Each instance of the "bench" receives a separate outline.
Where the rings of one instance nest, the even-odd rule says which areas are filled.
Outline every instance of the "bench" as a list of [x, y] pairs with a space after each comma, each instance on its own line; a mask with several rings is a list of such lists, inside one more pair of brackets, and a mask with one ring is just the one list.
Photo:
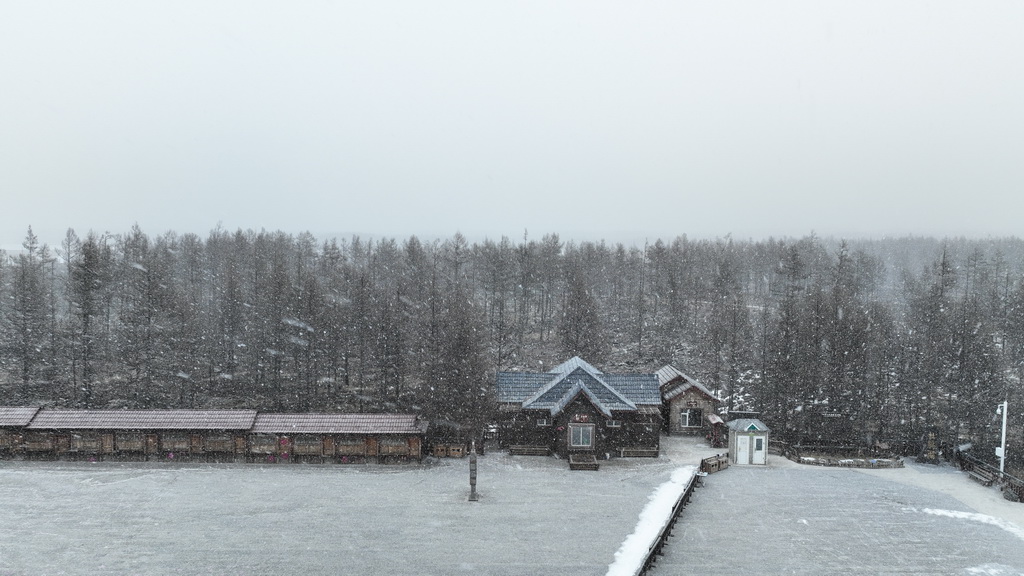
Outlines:
[[996, 474], [981, 468], [976, 467], [969, 471], [969, 476], [980, 483], [984, 486], [991, 486], [996, 478]]
[[620, 448], [620, 456], [624, 458], [629, 457], [642, 457], [657, 458], [659, 455], [659, 450], [655, 449], [637, 448]]
[[550, 448], [546, 446], [520, 445], [514, 445], [509, 447], [509, 454], [514, 455], [541, 456], [546, 456], [550, 455]]

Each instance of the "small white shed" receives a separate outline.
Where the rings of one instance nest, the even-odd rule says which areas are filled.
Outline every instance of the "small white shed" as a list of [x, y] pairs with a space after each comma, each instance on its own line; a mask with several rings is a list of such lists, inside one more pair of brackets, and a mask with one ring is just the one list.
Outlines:
[[760, 419], [745, 418], [733, 420], [727, 423], [729, 430], [729, 460], [732, 465], [766, 465], [767, 461], [769, 428]]

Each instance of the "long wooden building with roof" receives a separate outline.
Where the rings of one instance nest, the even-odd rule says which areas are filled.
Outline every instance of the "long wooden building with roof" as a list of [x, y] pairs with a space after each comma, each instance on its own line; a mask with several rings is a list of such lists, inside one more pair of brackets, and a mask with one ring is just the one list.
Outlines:
[[496, 379], [500, 418], [499, 441], [514, 454], [556, 454], [573, 462], [595, 461], [616, 456], [657, 456], [659, 451], [659, 436], [661, 425], [661, 399], [657, 376], [653, 374], [605, 374], [577, 356], [545, 372], [499, 372]]
[[412, 414], [261, 414], [254, 410], [78, 410], [29, 407], [0, 407], [0, 455], [34, 458], [239, 461], [274, 462], [351, 462], [420, 460], [427, 422]]
[[336, 459], [343, 462], [361, 462], [373, 457], [382, 461], [397, 461], [423, 458], [423, 436], [427, 429], [426, 422], [411, 414], [258, 414], [252, 427], [250, 439], [250, 453], [256, 456], [265, 456], [270, 459], [291, 457], [297, 460], [323, 461], [327, 459]]
[[219, 456], [224, 459], [245, 454], [246, 436], [253, 424], [256, 414], [255, 410], [87, 410], [41, 409], [26, 427], [25, 451], [39, 453], [51, 453], [65, 457], [133, 456], [187, 459], [201, 455], [213, 459]]

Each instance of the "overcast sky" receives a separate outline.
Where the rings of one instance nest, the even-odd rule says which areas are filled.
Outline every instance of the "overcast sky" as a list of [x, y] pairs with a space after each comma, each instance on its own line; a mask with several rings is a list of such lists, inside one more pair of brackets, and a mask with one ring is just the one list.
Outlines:
[[123, 232], [136, 223], [153, 236], [168, 230], [205, 234], [214, 227], [396, 236], [522, 237], [554, 232], [577, 239], [793, 236], [872, 237], [914, 235], [1021, 236], [1024, 225], [1024, 1], [893, 1], [577, 2], [540, 1], [206, 2], [28, 2], [0, 0], [0, 245], [18, 245], [30, 224], [43, 240], [56, 245], [66, 229]]

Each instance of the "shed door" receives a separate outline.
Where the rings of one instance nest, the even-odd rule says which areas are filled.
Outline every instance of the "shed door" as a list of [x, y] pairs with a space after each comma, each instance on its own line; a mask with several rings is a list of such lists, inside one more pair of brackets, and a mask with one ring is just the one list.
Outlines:
[[109, 433], [101, 435], [102, 447], [102, 453], [106, 454], [110, 454], [114, 452], [114, 435]]
[[746, 435], [738, 435], [736, 441], [736, 463], [740, 465], [751, 464], [750, 451], [750, 444], [751, 438]]
[[751, 438], [753, 444], [752, 463], [762, 465], [766, 464], [766, 456], [767, 452], [766, 439], [764, 436], [756, 436]]

